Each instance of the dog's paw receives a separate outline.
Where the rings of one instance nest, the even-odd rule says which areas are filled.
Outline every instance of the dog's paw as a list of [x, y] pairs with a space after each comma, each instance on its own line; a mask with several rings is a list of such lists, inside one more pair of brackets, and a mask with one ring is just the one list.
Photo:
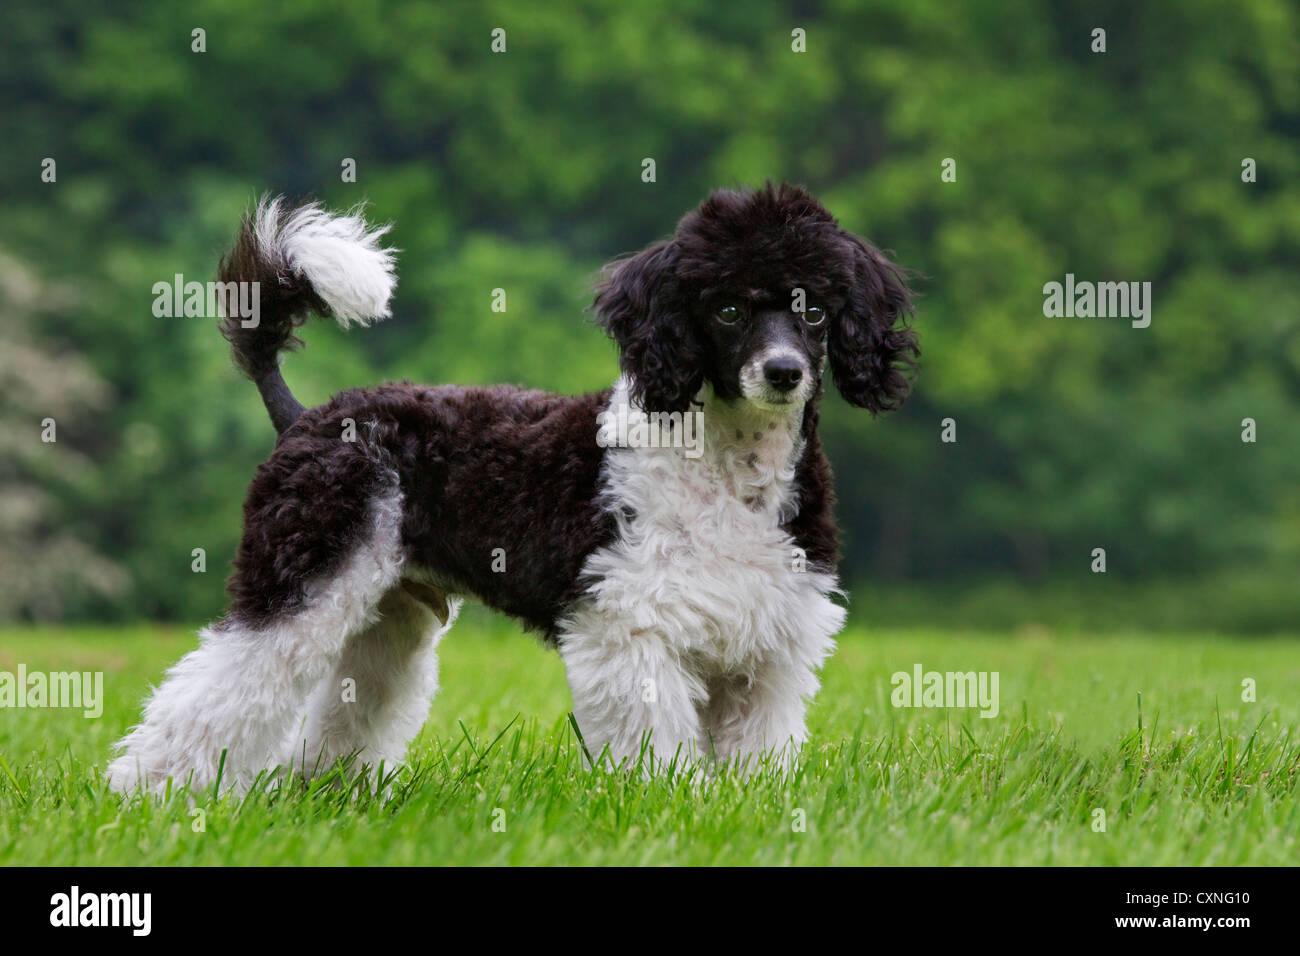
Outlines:
[[106, 772], [106, 780], [110, 791], [125, 796], [130, 796], [142, 791], [161, 796], [166, 790], [168, 775], [156, 772], [151, 773], [142, 768], [137, 758], [127, 752], [113, 760], [109, 765]]

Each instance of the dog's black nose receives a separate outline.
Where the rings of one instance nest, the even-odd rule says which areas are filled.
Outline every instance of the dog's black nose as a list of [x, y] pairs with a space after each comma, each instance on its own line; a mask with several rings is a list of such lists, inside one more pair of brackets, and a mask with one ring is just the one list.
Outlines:
[[763, 370], [766, 381], [774, 388], [781, 392], [789, 392], [798, 386], [802, 378], [803, 369], [801, 364], [795, 357], [783, 356], [770, 359], [763, 365]]

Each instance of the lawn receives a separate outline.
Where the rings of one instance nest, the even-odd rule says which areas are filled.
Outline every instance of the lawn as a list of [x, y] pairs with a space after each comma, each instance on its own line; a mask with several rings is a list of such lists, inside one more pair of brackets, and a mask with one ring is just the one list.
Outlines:
[[[1291, 639], [1245, 640], [1208, 636], [1005, 634], [849, 629], [825, 672], [802, 765], [790, 781], [766, 772], [748, 780], [725, 775], [701, 782], [588, 772], [568, 718], [569, 700], [559, 659], [497, 618], [470, 612], [443, 644], [442, 687], [408, 768], [397, 776], [386, 799], [373, 799], [332, 779], [240, 800], [178, 795], [165, 804], [108, 795], [100, 779], [110, 745], [135, 718], [146, 686], [194, 643], [193, 631], [147, 628], [0, 631], [0, 671], [103, 670], [106, 701], [98, 720], [70, 710], [0, 709], [0, 865], [505, 864], [1294, 864], [1300, 861], [1300, 747], [1300, 645]], [[890, 676], [918, 664], [928, 671], [998, 671], [1001, 712], [987, 720], [973, 710], [892, 707]], [[1242, 682], [1255, 680], [1257, 701], [1243, 702]]]

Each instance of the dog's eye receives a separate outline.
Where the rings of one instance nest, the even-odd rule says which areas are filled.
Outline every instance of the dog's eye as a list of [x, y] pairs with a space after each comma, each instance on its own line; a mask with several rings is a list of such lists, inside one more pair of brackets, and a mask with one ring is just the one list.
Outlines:
[[825, 321], [826, 313], [822, 307], [812, 306], [807, 308], [803, 314], [803, 319], [806, 324], [810, 326], [819, 326]]
[[731, 305], [720, 308], [716, 314], [717, 319], [723, 324], [728, 325], [735, 325], [740, 319], [742, 314], [740, 309], [736, 306]]

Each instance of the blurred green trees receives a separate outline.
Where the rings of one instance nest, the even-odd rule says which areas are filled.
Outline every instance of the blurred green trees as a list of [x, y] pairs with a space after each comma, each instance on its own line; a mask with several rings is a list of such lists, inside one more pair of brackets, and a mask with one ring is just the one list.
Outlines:
[[[45, 487], [86, 551], [130, 574], [130, 592], [67, 589], [60, 606], [25, 600], [11, 613], [198, 618], [220, 611], [217, 581], [236, 543], [243, 486], [274, 438], [253, 387], [236, 376], [210, 320], [153, 318], [151, 286], [176, 274], [206, 281], [246, 205], [266, 188], [344, 205], [366, 198], [403, 252], [394, 319], [348, 336], [320, 322], [307, 331], [308, 350], [287, 359], [286, 378], [304, 402], [384, 378], [466, 382], [510, 381], [569, 392], [602, 387], [616, 375], [612, 348], [583, 318], [600, 262], [660, 237], [713, 186], [787, 179], [807, 183], [842, 220], [922, 274], [917, 320], [925, 358], [915, 394], [903, 412], [876, 422], [832, 399], [824, 427], [838, 475], [848, 581], [944, 588], [989, 576], [1087, 585], [1090, 549], [1106, 547], [1110, 576], [1129, 584], [1257, 573], [1280, 610], [1259, 627], [1282, 626], [1294, 610], [1300, 541], [1300, 255], [1300, 12], [1285, 0], [963, 4], [925, 0], [725, 5], [713, 10], [692, 2], [443, 3], [75, 2], [56, 0], [11, 8], [1, 58], [2, 253], [22, 259], [41, 282], [77, 290], [77, 304], [24, 323], [5, 302], [3, 349], [31, 345], [81, 364], [104, 384], [95, 428], [66, 437], [95, 480]], [[1070, 272], [1080, 279], [1153, 282], [1153, 324], [1142, 331], [1122, 320], [1044, 318], [1042, 286]], [[2, 423], [23, 441], [39, 441], [40, 410], [6, 396]], [[1, 563], [23, 561], [31, 537], [4, 541]], [[208, 551], [208, 574], [190, 573], [193, 547]], [[956, 420], [957, 443], [939, 442], [941, 419]], [[494, 288], [507, 290], [508, 312], [490, 311]], [[490, 52], [492, 29], [506, 30], [506, 53]], [[1257, 421], [1258, 441], [1241, 442], [1242, 419]], [[44, 158], [57, 160], [57, 181], [41, 181]], [[1205, 584], [1188, 587], [1189, 600], [1214, 600]], [[794, 29], [805, 30], [807, 53], [791, 52]], [[1106, 29], [1106, 53], [1091, 52], [1096, 27]], [[640, 180], [645, 157], [656, 160], [656, 182]], [[956, 182], [940, 180], [944, 159], [955, 159]], [[356, 160], [356, 183], [340, 179], [346, 158]], [[1256, 162], [1257, 182], [1242, 182], [1244, 159]], [[207, 52], [192, 52], [192, 31], [202, 28]]]

